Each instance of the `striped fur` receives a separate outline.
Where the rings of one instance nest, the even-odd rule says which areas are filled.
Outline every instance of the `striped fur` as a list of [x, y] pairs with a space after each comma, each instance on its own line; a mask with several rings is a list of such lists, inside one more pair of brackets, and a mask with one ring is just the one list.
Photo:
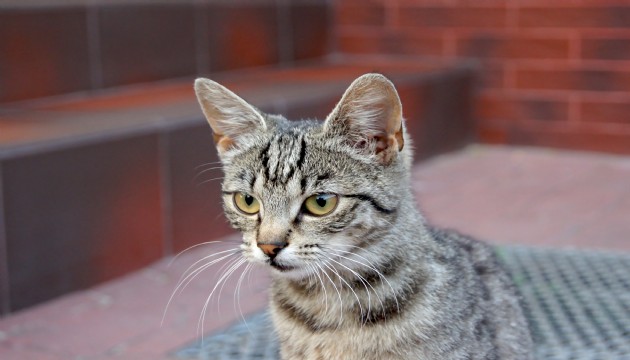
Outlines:
[[[262, 114], [249, 105], [241, 107], [237, 121], [241, 132], [230, 137], [230, 117], [223, 115], [240, 110], [233, 107], [243, 100], [228, 100], [229, 111], [203, 111], [218, 117], [208, 119], [214, 131], [227, 136], [219, 150], [225, 173], [223, 185], [225, 214], [232, 225], [243, 233], [242, 254], [252, 263], [281, 265], [272, 267], [271, 311], [281, 342], [282, 359], [531, 359], [531, 338], [514, 287], [487, 245], [456, 233], [437, 229], [427, 224], [416, 208], [410, 186], [411, 142], [405, 133], [399, 100], [393, 85], [381, 75], [369, 74], [356, 80], [324, 123], [313, 121], [290, 122], [280, 116]], [[336, 209], [328, 215], [320, 217], [311, 216], [302, 211], [305, 199], [320, 192], [340, 195]], [[219, 84], [198, 80], [197, 92], [202, 106], [220, 110], [226, 93]], [[235, 207], [231, 196], [236, 192], [245, 192], [257, 198], [262, 205], [259, 214], [246, 215]], [[289, 243], [272, 262], [255, 244], [272, 239]]]

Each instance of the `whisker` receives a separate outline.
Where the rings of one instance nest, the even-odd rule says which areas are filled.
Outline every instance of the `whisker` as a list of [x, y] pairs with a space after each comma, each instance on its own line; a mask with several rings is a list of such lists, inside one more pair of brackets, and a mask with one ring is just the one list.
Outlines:
[[217, 161], [215, 162], [210, 162], [201, 164], [195, 167], [195, 169], [198, 169], [202, 167], [207, 166], [219, 164], [221, 164], [221, 161]]
[[161, 326], [162, 326], [171, 303], [175, 296], [180, 294], [186, 288], [188, 284], [194, 280], [194, 278], [202, 272], [218, 262], [223, 260], [231, 256], [235, 255], [235, 253], [229, 254], [214, 260], [199, 267], [193, 271], [184, 278], [179, 280], [169, 299], [165, 307], [162, 318], [161, 322]]
[[[335, 249], [332, 247], [326, 246], [325, 248], [329, 249], [333, 251], [338, 251], [352, 255], [356, 256], [366, 261], [370, 265], [368, 266], [355, 260], [347, 259], [366, 266], [375, 272], [381, 279], [381, 280], [386, 282], [394, 296], [394, 300], [395, 300], [398, 312], [400, 311], [399, 302], [398, 303], [397, 293], [391, 284], [388, 280], [375, 266], [370, 260], [354, 252], [339, 249]], [[364, 249], [360, 247], [351, 245], [343, 245], [357, 248]], [[365, 250], [369, 253], [370, 251]]]
[[326, 287], [319, 273], [315, 267], [311, 264], [307, 264], [319, 281], [322, 287], [324, 294], [323, 293], [325, 305], [325, 312], [327, 315], [328, 311], [328, 297]]
[[181, 251], [172, 258], [169, 262], [167, 266], [170, 267], [180, 256], [189, 251], [197, 247], [204, 245], [208, 245], [223, 242], [221, 241], [210, 241], [208, 242], [204, 242], [193, 245]]
[[227, 283], [227, 281], [224, 281], [220, 288], [219, 287], [219, 291], [217, 295], [217, 311], [221, 310], [220, 309], [220, 307], [221, 295], [224, 288]]
[[195, 185], [198, 187], [206, 183], [217, 180], [221, 180], [225, 178], [222, 176], [220, 177], [214, 178], [203, 181]]
[[184, 286], [180, 289], [179, 294], [180, 294], [199, 274], [207, 269], [211, 266], [231, 256], [238, 255], [235, 253], [231, 254], [225, 255], [223, 257], [216, 259], [213, 260], [199, 267], [186, 276], [186, 278], [178, 285], [180, 286]]
[[[357, 294], [352, 287], [339, 273], [335, 268], [334, 265], [330, 264], [328, 261], [324, 260], [324, 266], [328, 267], [331, 271], [333, 271], [338, 278], [349, 288], [354, 295], [356, 299], [360, 309], [361, 313], [365, 313], [364, 312], [360, 299]], [[332, 260], [329, 257], [328, 260]]]
[[194, 181], [196, 180], [205, 173], [211, 171], [224, 168], [222, 166], [218, 166], [216, 167], [211, 167], [198, 172], [193, 178], [192, 181]]
[[204, 304], [198, 323], [198, 334], [200, 334], [202, 347], [204, 342], [204, 330], [205, 318], [207, 311], [208, 306], [218, 286], [229, 278], [234, 271], [247, 261], [245, 260], [247, 259], [242, 258], [235, 260], [229, 268], [229, 269], [224, 272], [213, 288], [210, 294], [207, 298]]
[[252, 267], [252, 263], [248, 263], [245, 268], [241, 274], [237, 283], [234, 295], [235, 301], [234, 307], [236, 308], [236, 304], [238, 304], [238, 310], [241, 318], [245, 324], [245, 325], [252, 336], [253, 334], [249, 327], [247, 322], [243, 314], [240, 299], [241, 298], [240, 293], [240, 289], [242, 282], [245, 277], [245, 273], [246, 274], [250, 271]]
[[[357, 273], [356, 275], [364, 282], [373, 290], [379, 301], [379, 302], [383, 307], [383, 304], [376, 290], [364, 277]], [[369, 268], [375, 271], [377, 271], [378, 270], [374, 269], [367, 265], [354, 259], [352, 259], [343, 255], [337, 253], [335, 255], [348, 260], [359, 264]], [[352, 271], [352, 270], [348, 268], [348, 270]], [[330, 249], [334, 251], [336, 250]], [[382, 283], [382, 278], [381, 281]]]
[[180, 278], [180, 280], [187, 275], [190, 270], [196, 265], [202, 262], [215, 256], [216, 256], [231, 252], [237, 252], [241, 249], [237, 248], [233, 248], [208, 255], [196, 261], [192, 264], [185, 270]]
[[334, 262], [343, 267], [349, 271], [353, 274], [358, 277], [359, 281], [361, 282], [365, 289], [368, 297], [368, 307], [367, 314], [369, 315], [371, 312], [371, 297], [370, 292], [367, 286], [368, 285], [371, 287], [377, 297], [382, 308], [384, 309], [382, 302], [376, 291], [372, 286], [371, 284], [367, 283], [365, 279], [359, 274], [350, 268], [339, 262], [331, 258], [329, 258], [329, 260]]
[[343, 321], [343, 303], [341, 295], [336, 285], [329, 276], [319, 263], [315, 263], [315, 264], [322, 272], [333, 286], [336, 291], [337, 292], [340, 303], [340, 320], [338, 326], [338, 328], [341, 324], [342, 319]]

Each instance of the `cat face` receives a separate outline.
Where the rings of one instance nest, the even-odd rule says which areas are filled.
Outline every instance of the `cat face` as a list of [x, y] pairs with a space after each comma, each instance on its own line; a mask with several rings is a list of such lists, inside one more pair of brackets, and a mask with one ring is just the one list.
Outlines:
[[379, 232], [389, 230], [401, 198], [409, 194], [402, 190], [407, 180], [411, 158], [405, 135], [399, 98], [391, 82], [381, 75], [367, 74], [354, 81], [325, 122], [307, 121], [289, 121], [280, 116], [263, 114], [221, 85], [206, 79], [198, 79], [195, 87], [200, 104], [212, 128], [225, 175], [222, 187], [225, 214], [232, 226], [243, 233], [242, 253], [249, 261], [269, 265], [277, 274], [300, 278], [317, 271], [340, 267], [350, 270], [356, 267], [346, 255], [366, 247], [373, 241], [377, 241]]

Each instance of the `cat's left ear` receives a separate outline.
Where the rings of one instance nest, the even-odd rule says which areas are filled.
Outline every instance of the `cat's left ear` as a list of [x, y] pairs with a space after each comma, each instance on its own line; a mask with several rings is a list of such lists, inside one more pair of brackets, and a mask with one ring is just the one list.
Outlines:
[[404, 144], [402, 112], [402, 106], [397, 92], [393, 84], [382, 74], [370, 73], [357, 78], [346, 91], [340, 101], [326, 120], [323, 131], [333, 134], [343, 136], [353, 147], [376, 154], [383, 164], [389, 164], [403, 148]]
[[264, 119], [260, 112], [251, 105], [228, 89], [220, 84], [211, 80], [203, 78], [197, 78], [194, 85], [196, 95], [203, 112], [213, 132], [214, 139], [219, 153], [222, 154], [231, 149], [238, 146], [240, 141], [246, 135], [266, 128], [266, 124]]

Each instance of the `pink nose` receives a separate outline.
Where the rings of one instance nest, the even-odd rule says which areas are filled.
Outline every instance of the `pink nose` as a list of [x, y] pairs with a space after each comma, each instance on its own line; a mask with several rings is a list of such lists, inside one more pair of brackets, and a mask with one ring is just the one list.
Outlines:
[[272, 259], [273, 259], [277, 256], [280, 251], [288, 245], [287, 243], [273, 243], [269, 244], [257, 244], [258, 247], [268, 256]]

